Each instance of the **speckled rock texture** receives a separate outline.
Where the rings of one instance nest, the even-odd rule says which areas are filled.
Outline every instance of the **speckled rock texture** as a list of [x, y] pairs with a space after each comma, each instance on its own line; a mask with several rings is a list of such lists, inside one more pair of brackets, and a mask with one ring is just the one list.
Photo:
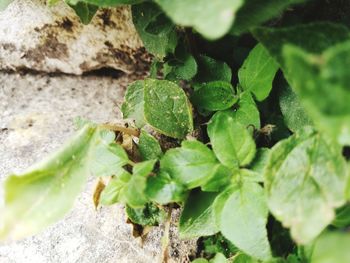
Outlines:
[[0, 12], [0, 69], [11, 70], [28, 69], [43, 72], [61, 72], [78, 75], [91, 70], [108, 67], [126, 72], [143, 71], [148, 67], [150, 58], [146, 52], [132, 22], [131, 13], [129, 6], [123, 6], [116, 8], [99, 10], [89, 25], [83, 25], [73, 10], [62, 1], [51, 7], [45, 4], [46, 0], [14, 0], [4, 11]]
[[[127, 83], [131, 82], [136, 77], [123, 75], [118, 78], [89, 76], [58, 76], [0, 73], [0, 183], [4, 180], [9, 173], [21, 171], [60, 146], [74, 132], [73, 121], [75, 117], [79, 116], [90, 119], [96, 122], [117, 121], [121, 116], [119, 109]], [[142, 246], [139, 240], [132, 237], [131, 225], [126, 223], [126, 218], [122, 206], [103, 207], [95, 211], [92, 200], [92, 194], [96, 181], [92, 178], [87, 185], [84, 191], [76, 201], [73, 210], [63, 219], [37, 235], [18, 242], [6, 244], [0, 244], [0, 263], [105, 263], [109, 262], [124, 263], [147, 263], [160, 262], [161, 254], [161, 240], [164, 229], [163, 225], [150, 231]], [[170, 233], [171, 239], [170, 262], [188, 262], [188, 256], [196, 252], [196, 241], [179, 241], [175, 225], [172, 225]], [[179, 210], [175, 210], [174, 215], [174, 221], [178, 216]], [[4, 201], [1, 192], [0, 202]]]

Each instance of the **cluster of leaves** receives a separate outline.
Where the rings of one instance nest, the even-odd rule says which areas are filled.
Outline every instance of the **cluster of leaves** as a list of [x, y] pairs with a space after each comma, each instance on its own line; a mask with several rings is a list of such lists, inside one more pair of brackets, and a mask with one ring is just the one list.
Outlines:
[[[350, 225], [350, 185], [347, 150], [350, 143], [350, 28], [348, 17], [341, 15], [341, 10], [350, 9], [347, 1], [263, 0], [156, 0], [152, 1], [132, 0], [67, 0], [84, 22], [89, 22], [99, 7], [132, 4], [133, 22], [146, 48], [154, 57], [149, 78], [136, 81], [128, 87], [122, 107], [123, 115], [129, 126], [99, 125], [83, 122], [76, 136], [61, 151], [22, 174], [9, 176], [5, 185], [5, 205], [1, 213], [0, 238], [19, 238], [36, 232], [59, 218], [68, 210], [90, 174], [99, 177], [110, 177], [109, 182], [97, 198], [100, 205], [125, 204], [129, 219], [139, 225], [157, 225], [167, 219], [166, 207], [175, 203], [183, 207], [178, 227], [180, 236], [185, 239], [201, 237], [204, 241], [203, 258], [197, 258], [194, 262], [280, 262], [297, 263], [350, 262], [350, 236], [345, 231]], [[320, 11], [319, 16], [314, 14], [315, 5]], [[326, 15], [330, 7], [333, 13]]]

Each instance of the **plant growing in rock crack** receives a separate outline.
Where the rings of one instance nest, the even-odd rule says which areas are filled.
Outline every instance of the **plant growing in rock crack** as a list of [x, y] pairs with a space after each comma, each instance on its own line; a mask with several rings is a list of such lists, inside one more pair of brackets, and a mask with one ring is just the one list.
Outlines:
[[[99, 7], [111, 7], [121, 4], [131, 4], [134, 24], [146, 48], [153, 56], [149, 77], [129, 84], [122, 107], [125, 125], [97, 124], [82, 120], [77, 121], [78, 131], [71, 141], [46, 160], [33, 166], [22, 174], [9, 176], [5, 183], [5, 201], [0, 216], [0, 239], [15, 239], [34, 234], [63, 216], [70, 208], [90, 175], [108, 180], [107, 184], [100, 182], [94, 197], [95, 205], [124, 204], [130, 221], [141, 227], [157, 225], [164, 222], [168, 228], [171, 211], [175, 206], [181, 206], [182, 212], [178, 226], [181, 239], [198, 238], [199, 249], [196, 262], [325, 262], [350, 262], [350, 236], [347, 232], [350, 226], [348, 152], [350, 141], [350, 23], [348, 16], [350, 5], [347, 1], [267, 0], [192, 0], [156, 0], [152, 1], [132, 0], [66, 0], [84, 22], [88, 24]], [[164, 242], [165, 259], [168, 242]]]

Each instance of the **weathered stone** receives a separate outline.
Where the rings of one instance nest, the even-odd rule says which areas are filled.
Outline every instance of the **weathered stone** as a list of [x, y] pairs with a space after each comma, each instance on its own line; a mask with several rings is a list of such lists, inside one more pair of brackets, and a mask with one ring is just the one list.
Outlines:
[[[126, 85], [133, 80], [136, 76], [123, 76], [119, 78], [88, 76], [50, 76], [39, 74], [35, 75], [29, 74], [24, 75], [0, 73], [0, 184], [11, 172], [20, 172], [35, 162], [41, 159], [58, 147], [74, 133], [73, 118], [80, 116], [99, 123], [110, 122], [117, 122], [121, 116], [119, 108], [121, 104]], [[133, 238], [130, 224], [127, 225], [123, 207], [119, 205], [108, 207], [103, 207], [95, 211], [92, 199], [93, 192], [96, 182], [93, 177], [88, 183], [84, 191], [76, 201], [73, 210], [62, 220], [35, 236], [9, 244], [0, 244], [0, 263], [92, 263], [116, 262], [121, 263], [148, 263], [159, 262], [161, 258], [161, 242], [164, 226], [156, 227], [150, 232], [142, 245], [138, 239]], [[194, 253], [196, 249], [196, 241], [179, 241], [176, 228], [173, 224], [170, 229], [170, 248], [171, 262], [188, 262], [187, 256]], [[178, 219], [179, 210], [174, 210], [174, 220]], [[0, 186], [0, 204], [3, 199]]]
[[149, 58], [133, 25], [130, 8], [126, 5], [116, 8], [99, 10], [89, 25], [83, 25], [73, 10], [61, 1], [56, 5], [50, 7], [45, 4], [45, 0], [14, 0], [4, 11], [0, 12], [0, 69], [11, 70], [18, 70], [27, 69], [44, 72], [62, 72], [70, 74], [80, 74], [84, 72], [106, 67], [117, 69], [128, 73], [136, 71], [144, 71], [148, 66]]

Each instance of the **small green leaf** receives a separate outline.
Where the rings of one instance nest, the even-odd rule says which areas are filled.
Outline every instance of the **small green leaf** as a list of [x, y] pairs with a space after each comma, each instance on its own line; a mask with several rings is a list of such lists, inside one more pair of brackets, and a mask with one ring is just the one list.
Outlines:
[[239, 9], [243, 2], [242, 0], [216, 0], [215, 2], [208, 0], [196, 0], [192, 1], [182, 0], [155, 0], [165, 12], [176, 24], [184, 26], [191, 26], [208, 39], [213, 39], [221, 37], [229, 31], [235, 16], [235, 12]]
[[348, 173], [346, 165], [339, 148], [333, 145], [311, 130], [306, 130], [297, 133], [291, 137], [276, 144], [271, 151], [264, 175], [265, 179], [265, 184], [268, 196], [268, 203], [271, 213], [286, 227], [290, 228], [292, 238], [300, 244], [305, 244], [313, 240], [327, 225], [331, 223], [335, 215], [334, 209], [341, 206], [345, 203], [345, 186], [348, 179]]
[[98, 176], [109, 176], [114, 174], [120, 170], [125, 165], [129, 162], [128, 156], [124, 149], [119, 145], [113, 142], [115, 137], [114, 133], [110, 131], [104, 130], [100, 132], [100, 137], [96, 138], [94, 151], [91, 152], [91, 156], [90, 169], [93, 175]]
[[208, 263], [208, 260], [204, 258], [198, 258], [194, 260], [190, 263]]
[[260, 129], [260, 116], [259, 111], [255, 102], [250, 92], [243, 92], [240, 96], [239, 100], [237, 104], [237, 109], [231, 112], [231, 116], [234, 118], [235, 122], [237, 122], [244, 126], [244, 127], [248, 128], [250, 127], [250, 130], [253, 131], [253, 129]]
[[277, 63], [269, 54], [267, 50], [259, 43], [249, 54], [247, 58], [244, 62], [238, 73], [239, 81], [243, 89], [252, 92], [257, 100], [261, 101], [267, 98], [272, 88], [272, 83], [276, 73], [279, 67]]
[[164, 171], [160, 171], [156, 176], [152, 176], [148, 177], [145, 193], [150, 200], [160, 204], [168, 204], [174, 202], [180, 202], [184, 201], [186, 197], [188, 192], [186, 188], [181, 184], [172, 179], [168, 173]]
[[167, 60], [167, 61], [164, 65], [163, 74], [164, 72], [165, 79], [174, 81], [179, 80], [189, 80], [193, 78], [196, 74], [197, 72], [197, 63], [193, 56], [187, 51], [186, 51], [184, 47], [180, 46], [181, 47], [177, 47], [174, 56]]
[[141, 133], [139, 139], [138, 148], [141, 156], [143, 160], [147, 160], [158, 159], [163, 155], [161, 148], [158, 141], [151, 135], [146, 132], [147, 131], [141, 130]]
[[209, 261], [211, 263], [227, 263], [229, 262], [226, 258], [222, 253], [217, 253], [214, 258]]
[[113, 167], [105, 169], [98, 169], [104, 173], [108, 171], [112, 174], [121, 169], [113, 164], [118, 163], [122, 165], [118, 151], [110, 150], [114, 148], [113, 137], [107, 132], [99, 128], [95, 125], [85, 125], [69, 142], [53, 155], [39, 163], [33, 166], [23, 173], [19, 175], [12, 175], [7, 178], [5, 182], [5, 192], [4, 205], [1, 209], [0, 218], [0, 239], [16, 239], [37, 233], [42, 229], [61, 218], [72, 206], [76, 197], [82, 189], [87, 177], [95, 171], [96, 173], [96, 160], [93, 159], [97, 150], [102, 157], [98, 160], [105, 165], [112, 164]]
[[170, 137], [182, 139], [193, 130], [193, 119], [191, 106], [184, 91], [176, 84], [172, 82], [164, 80], [146, 79], [144, 82], [144, 115], [147, 123], [159, 132]]
[[144, 82], [142, 81], [136, 81], [131, 84], [128, 87], [125, 95], [124, 102], [121, 107], [121, 110], [123, 114], [123, 118], [126, 119], [133, 119], [135, 122], [136, 126], [140, 128], [144, 126], [145, 125], [144, 110]]
[[165, 211], [154, 204], [150, 203], [147, 203], [144, 207], [140, 208], [133, 208], [129, 206], [126, 206], [126, 212], [128, 217], [133, 223], [138, 224], [144, 226], [157, 226], [165, 220], [167, 216], [167, 214]]
[[290, 130], [294, 132], [301, 129], [306, 126], [311, 126], [312, 122], [306, 112], [304, 108], [301, 104], [298, 97], [289, 86], [284, 86], [279, 98], [279, 103], [281, 111], [283, 115], [284, 121]]
[[195, 78], [195, 82], [203, 83], [215, 81], [222, 81], [226, 82], [231, 83], [232, 76], [232, 72], [230, 67], [224, 62], [216, 60], [210, 57], [204, 55], [200, 55], [197, 60], [198, 66], [198, 72]]
[[200, 186], [206, 183], [213, 175], [217, 170], [217, 166], [221, 164], [216, 160], [214, 153], [207, 147], [199, 141], [183, 141], [181, 148], [176, 148], [168, 150], [164, 155], [160, 162], [160, 166], [162, 171], [168, 172], [170, 176], [180, 183], [185, 185], [190, 189]]
[[66, 0], [67, 4], [74, 10], [79, 17], [82, 23], [86, 25], [89, 24], [96, 13], [98, 9], [98, 6], [90, 4], [83, 2], [79, 2], [75, 4], [70, 4], [72, 3], [68, 0]]
[[203, 192], [199, 190], [192, 190], [186, 202], [180, 218], [179, 227], [179, 232], [180, 238], [185, 238], [187, 239], [196, 237], [213, 235], [219, 231], [216, 224], [212, 206], [215, 199], [218, 193]]
[[313, 263], [331, 263], [350, 262], [350, 249], [349, 251], [350, 243], [350, 237], [349, 233], [344, 232], [338, 233], [340, 232], [326, 232], [319, 237], [315, 243], [312, 255], [310, 262]]
[[266, 223], [267, 225], [268, 209], [263, 188], [257, 183], [247, 181], [243, 181], [236, 185], [231, 186], [228, 190], [224, 191], [220, 197], [215, 201], [214, 208], [218, 225], [222, 234], [236, 246], [245, 253], [258, 259], [265, 260], [269, 259], [271, 256], [270, 246], [267, 236]]
[[261, 262], [245, 254], [240, 254], [242, 253], [238, 254], [234, 257], [234, 258], [232, 263], [258, 263]]
[[254, 157], [256, 151], [256, 147], [253, 139], [246, 128], [235, 120], [230, 111], [226, 111], [222, 112], [217, 112], [211, 119], [207, 127], [209, 138], [216, 156], [222, 163], [228, 167], [233, 167], [244, 166], [250, 163]]
[[224, 187], [230, 182], [231, 178], [234, 173], [232, 170], [225, 166], [220, 164], [221, 165], [217, 165], [212, 175], [207, 181], [206, 183], [201, 186], [202, 191], [212, 192], [216, 192], [220, 190]]
[[128, 182], [129, 182], [131, 178], [131, 174], [126, 171], [123, 169], [113, 177], [108, 184], [101, 193], [100, 200], [100, 204], [103, 205], [111, 205], [119, 202], [124, 203], [125, 201], [125, 194], [128, 188]]
[[136, 29], [139, 35], [143, 42], [146, 49], [157, 57], [161, 59], [169, 53], [173, 53], [177, 44], [177, 35], [176, 31], [175, 26], [166, 16], [159, 8], [156, 4], [150, 2], [147, 2], [132, 6], [132, 11], [133, 21]]
[[271, 150], [268, 148], [258, 148], [255, 156], [253, 160], [248, 167], [250, 169], [242, 169], [240, 170], [240, 174], [245, 177], [246, 180], [252, 180], [256, 182], [264, 182], [264, 170], [267, 164], [267, 163], [269, 156]]
[[194, 105], [202, 109], [211, 111], [224, 110], [229, 108], [237, 101], [237, 97], [236, 97], [232, 86], [230, 83], [221, 81], [216, 81], [203, 84], [195, 90], [191, 99]]
[[145, 193], [147, 178], [152, 171], [155, 164], [156, 160], [143, 161], [145, 162], [137, 163], [133, 168], [133, 173], [127, 187], [129, 187], [125, 193], [125, 197], [126, 203], [130, 206], [134, 208], [139, 208], [144, 206], [148, 201], [148, 199]]

